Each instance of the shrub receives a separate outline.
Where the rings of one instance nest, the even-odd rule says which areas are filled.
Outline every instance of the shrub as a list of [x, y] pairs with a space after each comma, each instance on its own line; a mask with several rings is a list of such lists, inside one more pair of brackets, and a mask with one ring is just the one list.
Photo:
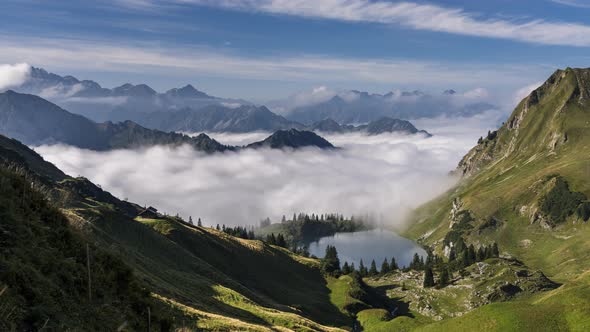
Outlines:
[[546, 215], [550, 217], [553, 222], [557, 223], [561, 223], [565, 222], [567, 218], [576, 212], [576, 208], [587, 198], [582, 193], [570, 191], [567, 181], [559, 176], [555, 178], [556, 181], [554, 187], [541, 199], [540, 206], [541, 211]]

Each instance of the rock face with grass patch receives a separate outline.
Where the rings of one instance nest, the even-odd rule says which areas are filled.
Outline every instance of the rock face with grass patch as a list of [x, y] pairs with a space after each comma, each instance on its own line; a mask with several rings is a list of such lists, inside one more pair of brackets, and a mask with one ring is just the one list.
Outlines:
[[532, 294], [557, 288], [560, 285], [548, 279], [542, 272], [533, 270], [514, 259], [495, 258], [476, 263], [466, 269], [462, 274], [456, 273], [452, 276], [450, 285], [443, 288], [422, 288], [423, 273], [419, 271], [396, 272], [377, 277], [369, 278], [366, 283], [374, 287], [387, 289], [387, 296], [409, 304], [409, 309], [422, 315], [430, 317], [435, 320], [460, 316], [474, 309], [490, 303], [508, 301], [520, 296]]

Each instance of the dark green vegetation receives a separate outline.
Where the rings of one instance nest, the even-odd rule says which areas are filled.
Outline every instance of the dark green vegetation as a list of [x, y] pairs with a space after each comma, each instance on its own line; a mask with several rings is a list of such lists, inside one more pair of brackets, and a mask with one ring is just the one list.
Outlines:
[[[406, 236], [417, 239], [437, 253], [446, 254], [462, 238], [466, 244], [477, 246], [498, 243], [501, 259], [486, 260], [464, 269], [473, 272], [473, 266], [488, 269], [498, 264], [520, 264], [519, 268], [529, 272], [514, 271], [516, 277], [527, 276], [528, 281], [511, 280], [508, 287], [500, 288], [500, 292], [489, 298], [512, 299], [512, 301], [483, 306], [465, 315], [420, 328], [427, 330], [588, 330], [590, 326], [590, 283], [588, 277], [590, 266], [590, 226], [587, 222], [590, 187], [590, 69], [569, 69], [557, 71], [542, 85], [521, 102], [504, 125], [481, 140], [460, 162], [457, 173], [465, 176], [458, 186], [446, 194], [420, 208], [415, 214], [410, 227], [403, 232]], [[438, 299], [428, 304], [435, 309], [440, 303], [449, 308], [455, 306], [458, 300], [450, 300], [443, 292], [451, 292], [457, 276], [452, 275], [450, 285], [438, 291]], [[555, 287], [543, 280], [546, 276], [562, 285], [551, 291], [536, 292], [535, 289], [547, 290]], [[425, 322], [403, 320], [415, 329]], [[540, 285], [529, 285], [530, 278]], [[402, 324], [395, 319], [390, 324]], [[520, 292], [528, 289], [534, 292]]]
[[587, 206], [587, 203], [582, 206], [582, 203], [586, 200], [586, 196], [582, 193], [576, 192], [571, 192], [568, 184], [566, 180], [559, 176], [550, 177], [554, 182], [552, 188], [540, 199], [540, 211], [556, 224], [565, 222], [567, 218], [577, 212], [579, 217], [581, 217], [587, 221], [588, 219], [585, 215], [585, 210], [584, 206]]
[[5, 162], [0, 171], [0, 261], [0, 330], [66, 330], [70, 329], [85, 330], [115, 330], [121, 326], [134, 330], [147, 330], [149, 308], [153, 326], [167, 330], [171, 325], [171, 317], [161, 313], [160, 305], [152, 299], [145, 283], [137, 278], [132, 269], [119, 258], [103, 250], [82, 233], [71, 228], [65, 216], [57, 209], [48, 203], [45, 196], [31, 186], [26, 172], [21, 168], [9, 168]]
[[355, 232], [369, 229], [371, 226], [353, 218], [344, 218], [344, 216], [337, 214], [312, 214], [311, 216], [306, 214], [294, 215], [289, 221], [284, 216], [281, 223], [277, 223], [271, 224], [269, 220], [261, 222], [261, 227], [255, 230], [256, 237], [264, 238], [272, 234], [276, 235], [281, 234], [284, 236], [287, 243], [291, 248], [296, 248], [303, 246], [319, 239], [322, 237], [333, 235], [342, 232]]
[[[346, 262], [341, 270], [337, 250], [334, 246], [327, 246], [325, 255], [321, 260], [321, 268], [323, 273], [328, 276], [329, 285], [332, 290], [331, 297], [333, 303], [336, 304], [341, 311], [352, 319], [356, 319], [357, 314], [363, 310], [379, 308], [391, 310], [395, 307], [395, 303], [377, 290], [369, 286], [364, 282], [362, 273], [368, 273], [361, 267], [360, 272], [355, 270], [354, 265], [350, 268]], [[378, 275], [374, 261], [371, 268], [371, 275]]]
[[321, 261], [321, 268], [323, 273], [328, 274], [339, 274], [341, 270], [340, 267], [340, 260], [339, 260], [336, 248], [333, 246], [328, 245], [326, 248], [325, 254]]

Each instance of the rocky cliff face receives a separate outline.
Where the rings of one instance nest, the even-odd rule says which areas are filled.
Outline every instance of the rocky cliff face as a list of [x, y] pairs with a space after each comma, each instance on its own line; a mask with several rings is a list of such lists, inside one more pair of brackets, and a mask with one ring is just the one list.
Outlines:
[[590, 105], [590, 69], [573, 69], [569, 68], [565, 70], [558, 70], [542, 85], [527, 96], [516, 108], [510, 117], [497, 132], [489, 133], [487, 137], [481, 139], [478, 143], [460, 162], [455, 172], [464, 176], [469, 176], [477, 173], [482, 169], [494, 164], [500, 160], [512, 158], [531, 158], [535, 159], [550, 155], [559, 153], [561, 147], [569, 143], [572, 138], [580, 138], [580, 131], [588, 128], [586, 123], [590, 117], [588, 109]]

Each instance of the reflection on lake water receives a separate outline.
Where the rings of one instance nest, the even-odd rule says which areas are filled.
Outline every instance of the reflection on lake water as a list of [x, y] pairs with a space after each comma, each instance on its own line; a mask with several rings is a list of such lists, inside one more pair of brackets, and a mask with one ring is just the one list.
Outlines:
[[409, 265], [415, 252], [426, 257], [426, 252], [415, 242], [400, 236], [392, 231], [376, 229], [374, 230], [346, 233], [338, 233], [333, 236], [324, 237], [315, 242], [309, 243], [309, 250], [310, 254], [322, 258], [325, 254], [325, 249], [327, 245], [335, 246], [342, 266], [346, 260], [349, 264], [353, 262], [358, 269], [361, 258], [366, 266], [369, 267], [371, 261], [375, 259], [378, 270], [386, 257], [388, 261], [394, 256], [400, 267]]

